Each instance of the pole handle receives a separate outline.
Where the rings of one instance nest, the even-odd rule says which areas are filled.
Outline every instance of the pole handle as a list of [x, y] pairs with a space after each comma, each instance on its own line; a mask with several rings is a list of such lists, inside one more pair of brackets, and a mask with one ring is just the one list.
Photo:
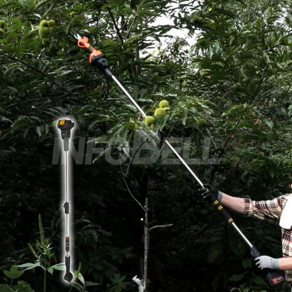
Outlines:
[[68, 256], [65, 256], [65, 260], [66, 272], [64, 278], [66, 281], [71, 282], [73, 278], [73, 276], [71, 272], [70, 271], [70, 256], [66, 257]]
[[212, 193], [210, 197], [213, 203], [217, 209], [222, 215], [226, 220], [228, 223], [232, 223], [233, 222], [233, 218], [230, 215], [226, 210], [215, 197]]
[[250, 250], [251, 252], [251, 254], [254, 259], [262, 255], [260, 253], [254, 245], [253, 245]]

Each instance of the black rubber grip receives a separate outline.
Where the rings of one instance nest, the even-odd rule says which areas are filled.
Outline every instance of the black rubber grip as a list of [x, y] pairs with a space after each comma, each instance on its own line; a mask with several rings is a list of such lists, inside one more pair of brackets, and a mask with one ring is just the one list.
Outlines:
[[257, 250], [255, 246], [252, 246], [251, 250], [251, 254], [254, 259], [260, 256], [261, 256], [260, 252]]
[[66, 269], [66, 273], [70, 272], [70, 255], [69, 257], [65, 257], [65, 263]]
[[218, 200], [214, 198], [214, 200], [211, 196], [213, 203], [217, 209], [223, 216], [227, 221], [228, 223], [232, 223], [233, 221], [232, 217], [230, 215], [219, 202]]
[[66, 237], [66, 252], [69, 252], [69, 237]]
[[71, 274], [70, 271], [70, 256], [68, 257], [65, 256], [65, 260], [66, 272], [64, 278], [66, 281], [71, 282], [73, 278], [72, 272]]

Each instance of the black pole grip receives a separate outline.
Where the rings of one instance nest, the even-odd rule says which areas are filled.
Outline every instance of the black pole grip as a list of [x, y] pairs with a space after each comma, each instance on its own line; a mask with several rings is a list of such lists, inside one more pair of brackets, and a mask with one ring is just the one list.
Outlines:
[[65, 255], [65, 260], [66, 272], [64, 278], [66, 281], [71, 282], [73, 278], [72, 272], [71, 274], [70, 271], [70, 256], [66, 257]]
[[258, 250], [257, 250], [255, 246], [252, 246], [251, 250], [251, 254], [254, 259], [260, 256], [261, 256], [261, 255]]
[[232, 223], [233, 221], [232, 217], [230, 215], [225, 209], [219, 202], [212, 193], [210, 197], [210, 198], [212, 202], [220, 213], [221, 213], [228, 223]]

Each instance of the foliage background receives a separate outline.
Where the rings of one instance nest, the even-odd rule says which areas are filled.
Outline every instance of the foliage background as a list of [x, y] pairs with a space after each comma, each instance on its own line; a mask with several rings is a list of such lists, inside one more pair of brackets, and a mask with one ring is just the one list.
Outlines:
[[[65, 116], [74, 118], [79, 123], [73, 139], [77, 150], [80, 137], [108, 138], [113, 144], [117, 136], [123, 142], [117, 145], [115, 157], [121, 152], [132, 153], [134, 135], [149, 137], [151, 132], [114, 82], [93, 68], [86, 60], [88, 53], [77, 47], [74, 32], [89, 37], [91, 43], [105, 54], [113, 72], [147, 113], [151, 115], [161, 99], [168, 99], [171, 108], [164, 118], [156, 121], [155, 130], [165, 137], [190, 137], [190, 158], [201, 158], [205, 139], [211, 140], [210, 158], [221, 158], [220, 165], [199, 164], [190, 166], [203, 182], [211, 182], [226, 193], [241, 197], [250, 197], [256, 200], [269, 199], [290, 191], [291, 161], [291, 1], [164, 1], [136, 0], [110, 1], [0, 0], [0, 17], [6, 24], [0, 32], [0, 190], [1, 270], [8, 269], [11, 265], [34, 261], [27, 244], [34, 244], [38, 236], [38, 214], [42, 215], [45, 235], [51, 240], [55, 255], [55, 263], [60, 262], [62, 251], [63, 198], [60, 189], [61, 167], [52, 163], [54, 141], [58, 134], [53, 121]], [[78, 261], [82, 263], [81, 272], [86, 280], [98, 282], [99, 286], [89, 288], [88, 291], [138, 291], [131, 279], [136, 273], [141, 278], [141, 259], [143, 255], [141, 211], [131, 197], [125, 184], [142, 204], [148, 196], [150, 208], [150, 219], [158, 224], [173, 223], [172, 228], [158, 229], [150, 234], [149, 291], [226, 291], [236, 286], [240, 291], [259, 291], [267, 289], [262, 285], [262, 274], [253, 265], [247, 248], [239, 237], [198, 194], [197, 185], [182, 165], [163, 165], [160, 159], [151, 165], [132, 165], [129, 159], [121, 165], [112, 165], [102, 156], [94, 155], [92, 165], [74, 164], [72, 204], [74, 208], [74, 241], [73, 246], [76, 269]], [[280, 233], [279, 228], [232, 213], [238, 226], [262, 253], [275, 257], [281, 257]], [[166, 47], [151, 54], [154, 42], [169, 34], [172, 25], [150, 25], [158, 17], [167, 13], [177, 28], [186, 28], [192, 38], [198, 39], [190, 49], [183, 38], [173, 38]], [[43, 280], [37, 269], [23, 274], [22, 278], [38, 292], [43, 288]], [[47, 278], [49, 291], [69, 291], [56, 272]], [[39, 24], [42, 19], [53, 19], [55, 23], [45, 41], [39, 36]], [[203, 118], [207, 120], [207, 127], [200, 127], [196, 121]]]

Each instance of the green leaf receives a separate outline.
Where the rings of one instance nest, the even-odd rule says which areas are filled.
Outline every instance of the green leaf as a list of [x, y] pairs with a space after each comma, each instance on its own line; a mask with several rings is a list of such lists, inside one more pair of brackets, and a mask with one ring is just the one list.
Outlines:
[[242, 261], [242, 266], [246, 269], [253, 267], [252, 266], [251, 260], [247, 259]]
[[50, 0], [43, 0], [45, 1], [40, 1], [35, 7], [36, 10], [41, 6], [45, 4], [50, 2]]
[[0, 291], [3, 292], [14, 292], [16, 291], [8, 286], [10, 285], [4, 284], [0, 284]]
[[79, 265], [77, 271], [74, 271], [74, 278], [77, 278], [81, 270], [81, 265], [82, 267], [81, 262], [79, 262]]
[[237, 275], [233, 275], [228, 279], [231, 281], [237, 282], [243, 279], [243, 278], [245, 274], [235, 274]]
[[79, 291], [81, 291], [79, 292], [83, 291], [83, 286], [77, 282], [75, 280], [72, 284], [72, 288], [73, 287]]
[[57, 264], [52, 266], [48, 268], [48, 272], [52, 274], [53, 276], [53, 272], [54, 270], [65, 271], [66, 268], [64, 263], [59, 263]]
[[100, 284], [88, 281], [87, 281], [83, 284], [87, 287], [91, 286], [95, 286], [100, 285]]
[[218, 12], [224, 15], [228, 16], [232, 18], [235, 18], [236, 16], [234, 13], [228, 10], [217, 8], [213, 9], [217, 12]]
[[22, 271], [24, 271], [32, 269], [37, 267], [41, 267], [41, 263], [39, 262], [35, 263], [27, 263], [15, 266], [21, 268], [27, 268]]
[[184, 108], [183, 113], [182, 123], [185, 127], [186, 123], [188, 113], [188, 110], [186, 109], [185, 110]]
[[84, 278], [80, 272], [78, 275], [79, 276], [77, 276], [79, 281], [84, 285]]
[[257, 276], [256, 276], [252, 278], [252, 281], [256, 284], [262, 285], [266, 285], [266, 283], [261, 277]]
[[136, 46], [137, 41], [141, 38], [141, 35], [139, 34], [135, 34], [137, 35], [134, 35], [129, 38], [124, 42], [124, 46], [127, 46], [134, 43]]
[[6, 270], [3, 271], [6, 276], [11, 279], [16, 279], [20, 277], [23, 273], [23, 271], [19, 271], [17, 268], [17, 266], [13, 265], [12, 267], [11, 265], [10, 271]]
[[273, 121], [265, 120], [265, 122], [268, 126], [271, 130], [272, 129], [274, 125]]
[[273, 168], [272, 167], [271, 165], [270, 168], [268, 170], [269, 174], [271, 178], [274, 178], [275, 173]]

